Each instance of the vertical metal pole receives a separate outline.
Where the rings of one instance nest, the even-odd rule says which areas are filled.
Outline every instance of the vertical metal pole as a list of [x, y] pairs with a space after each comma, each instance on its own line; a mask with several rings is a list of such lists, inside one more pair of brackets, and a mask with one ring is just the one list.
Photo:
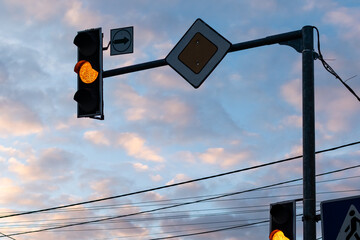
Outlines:
[[302, 28], [303, 47], [302, 58], [302, 69], [303, 73], [302, 86], [303, 122], [303, 217], [303, 228], [304, 240], [316, 240], [316, 192], [315, 169], [315, 112], [314, 89], [314, 55], [313, 32], [313, 26], [306, 26]]

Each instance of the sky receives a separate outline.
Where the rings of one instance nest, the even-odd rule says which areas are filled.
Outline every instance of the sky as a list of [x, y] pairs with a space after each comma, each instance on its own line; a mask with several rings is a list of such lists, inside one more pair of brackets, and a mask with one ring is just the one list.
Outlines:
[[[109, 42], [111, 29], [134, 26], [134, 53], [110, 57], [110, 51], [103, 51], [104, 71], [165, 58], [198, 17], [233, 44], [298, 30], [307, 25], [316, 26], [320, 32], [321, 51], [325, 59], [356, 93], [360, 95], [360, 48], [360, 3], [356, 0], [309, 0], [299, 1], [269, 0], [197, 0], [157, 0], [153, 1], [93, 0], [0, 0], [0, 169], [0, 216], [78, 203], [146, 190], [142, 193], [55, 210], [12, 217], [0, 218], [0, 233], [9, 236], [0, 238], [22, 240], [68, 239], [97, 240], [132, 239], [138, 240], [168, 238], [183, 240], [221, 239], [228, 240], [269, 239], [269, 208], [271, 203], [302, 198], [302, 181], [254, 191], [264, 186], [281, 183], [302, 177], [302, 158], [283, 163], [162, 189], [149, 191], [154, 188], [256, 166], [291, 157], [302, 155], [302, 129], [301, 54], [290, 47], [277, 44], [228, 53], [202, 85], [196, 90], [170, 67], [166, 66], [104, 79], [104, 103], [105, 121], [76, 117], [77, 104], [73, 99], [77, 86], [77, 77], [73, 70], [77, 60], [77, 48], [72, 42], [78, 31], [102, 27], [104, 45]], [[316, 151], [359, 141], [360, 103], [338, 80], [324, 69], [320, 61], [315, 60], [315, 73]], [[319, 214], [321, 201], [359, 195], [359, 168], [317, 177], [317, 209]], [[358, 165], [360, 155], [359, 146], [355, 145], [316, 155], [316, 173], [320, 174]], [[114, 219], [35, 233], [26, 232], [105, 218]], [[297, 201], [297, 237], [302, 240], [302, 201]], [[237, 192], [231, 196], [199, 202], [194, 201]], [[198, 233], [239, 226], [246, 226], [204, 234]], [[317, 225], [317, 237], [321, 240], [321, 221]], [[316, 53], [318, 39], [314, 37]], [[178, 237], [185, 234], [195, 234], [191, 236]], [[184, 206], [173, 205], [189, 203]]]

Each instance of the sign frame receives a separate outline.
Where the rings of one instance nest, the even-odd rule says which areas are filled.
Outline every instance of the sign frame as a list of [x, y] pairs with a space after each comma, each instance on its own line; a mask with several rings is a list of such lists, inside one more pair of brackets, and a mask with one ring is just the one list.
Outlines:
[[358, 196], [354, 196], [336, 199], [328, 200], [321, 202], [321, 214], [322, 236], [323, 240], [336, 240], [342, 228], [343, 223], [345, 223], [349, 210], [353, 206], [360, 212], [360, 195], [356, 195]]
[[[166, 57], [166, 62], [187, 81], [195, 88], [198, 88], [205, 80], [220, 62], [224, 58], [231, 46], [231, 43], [221, 35], [203, 21], [202, 19], [198, 18]], [[190, 63], [186, 64], [192, 60], [196, 61], [196, 55], [190, 60], [191, 56], [185, 57], [182, 59], [178, 57], [189, 47], [196, 34], [199, 34], [205, 39], [204, 44], [212, 48], [214, 46], [216, 47], [216, 51], [205, 58], [206, 63], [202, 64], [201, 69], [194, 70], [195, 66]], [[199, 62], [202, 60], [200, 58]]]
[[110, 30], [110, 35], [111, 43], [110, 54], [111, 56], [124, 54], [133, 53], [134, 46], [133, 39], [134, 32], [134, 28], [135, 27], [131, 26], [129, 27], [119, 28]]

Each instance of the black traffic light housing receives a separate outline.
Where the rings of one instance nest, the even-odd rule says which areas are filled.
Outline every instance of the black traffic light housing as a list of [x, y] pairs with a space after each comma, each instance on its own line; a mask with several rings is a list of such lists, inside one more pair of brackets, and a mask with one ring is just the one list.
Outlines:
[[292, 200], [292, 201], [281, 202], [272, 204], [270, 206], [270, 233], [275, 230], [279, 230], [283, 232], [285, 236], [291, 240], [295, 240], [296, 238], [296, 201]]
[[[81, 31], [80, 30], [74, 39], [74, 44], [78, 47], [77, 56], [78, 63], [74, 70], [78, 73], [77, 80], [77, 91], [74, 96], [74, 99], [77, 103], [77, 118], [87, 117], [102, 120], [104, 119], [103, 102], [103, 80], [102, 76], [103, 68], [103, 47], [102, 39], [103, 37], [101, 28], [97, 28]], [[79, 69], [77, 67], [80, 61], [91, 63], [90, 70], [94, 72], [94, 69], [97, 73], [96, 78], [89, 83], [85, 83], [80, 77]]]

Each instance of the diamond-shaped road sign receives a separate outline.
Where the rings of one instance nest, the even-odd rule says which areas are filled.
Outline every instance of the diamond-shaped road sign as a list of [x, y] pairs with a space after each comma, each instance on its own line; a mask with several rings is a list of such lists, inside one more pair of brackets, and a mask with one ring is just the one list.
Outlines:
[[181, 39], [171, 51], [166, 58], [166, 62], [176, 71], [186, 79], [194, 88], [198, 88], [215, 68], [226, 54], [232, 44], [199, 18], [194, 23]]
[[346, 198], [325, 201], [321, 203], [322, 231], [323, 236], [323, 240], [360, 240], [360, 196], [355, 196]]

